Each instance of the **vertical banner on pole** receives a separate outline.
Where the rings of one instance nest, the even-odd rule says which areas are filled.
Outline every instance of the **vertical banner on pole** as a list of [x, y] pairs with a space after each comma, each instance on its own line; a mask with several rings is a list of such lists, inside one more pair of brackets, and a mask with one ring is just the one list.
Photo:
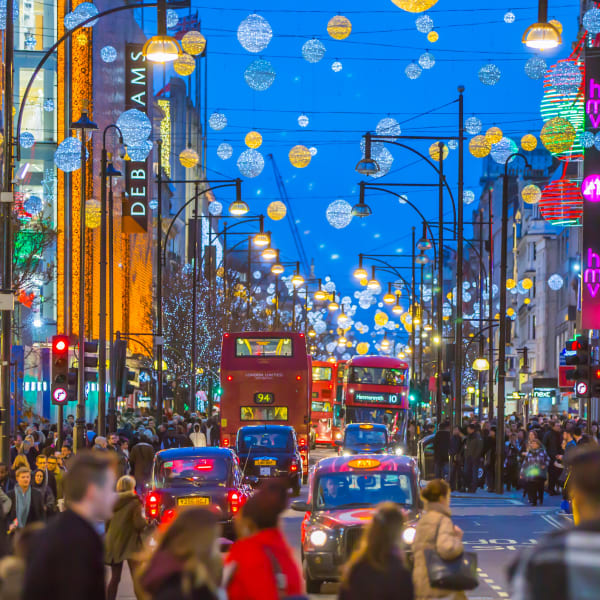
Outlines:
[[[583, 220], [582, 291], [581, 297], [582, 329], [600, 329], [600, 237], [598, 233], [600, 229], [600, 151], [593, 145], [585, 149], [584, 162], [584, 176], [581, 187], [583, 199]], [[586, 48], [585, 69], [586, 73], [585, 82], [585, 131], [596, 133], [600, 132], [600, 50], [592, 48]]]

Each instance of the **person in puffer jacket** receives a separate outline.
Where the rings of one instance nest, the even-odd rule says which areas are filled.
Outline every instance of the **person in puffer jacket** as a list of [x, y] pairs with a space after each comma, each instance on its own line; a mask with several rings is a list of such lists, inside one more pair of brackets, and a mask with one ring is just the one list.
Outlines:
[[528, 495], [529, 501], [533, 506], [537, 506], [538, 498], [540, 505], [543, 504], [544, 484], [546, 480], [550, 459], [538, 438], [533, 438], [529, 440], [527, 451], [522, 464], [520, 476], [524, 483]]

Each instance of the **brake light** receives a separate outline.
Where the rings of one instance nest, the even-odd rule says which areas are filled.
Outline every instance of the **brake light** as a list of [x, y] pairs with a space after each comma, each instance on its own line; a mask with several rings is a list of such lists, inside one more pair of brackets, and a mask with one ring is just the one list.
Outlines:
[[230, 442], [228, 438], [226, 436], [224, 439], [223, 437], [222, 443], [223, 447], [227, 448], [228, 447], [230, 446]]
[[161, 524], [164, 525], [168, 524], [175, 519], [175, 510], [173, 509], [167, 509], [163, 514], [161, 520]]
[[228, 501], [231, 514], [237, 514], [239, 511], [243, 503], [242, 500], [242, 496], [238, 492], [231, 490], [228, 494]]
[[300, 449], [305, 449], [307, 445], [307, 441], [306, 438], [302, 437], [300, 437], [298, 441], [298, 442]]
[[298, 464], [296, 459], [294, 459], [291, 461], [290, 468], [290, 472], [297, 472], [298, 470]]
[[160, 508], [160, 499], [159, 495], [155, 492], [151, 492], [146, 498], [146, 513], [149, 518], [155, 518], [159, 516]]
[[233, 376], [231, 375], [229, 375], [226, 377], [227, 381], [231, 381], [233, 380]]
[[297, 381], [300, 381], [301, 379], [301, 375], [297, 375], [296, 378]]

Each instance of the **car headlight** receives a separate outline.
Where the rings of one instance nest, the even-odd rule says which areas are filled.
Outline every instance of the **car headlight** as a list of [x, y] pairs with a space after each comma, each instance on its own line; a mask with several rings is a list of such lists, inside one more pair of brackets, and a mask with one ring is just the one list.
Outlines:
[[335, 434], [335, 439], [339, 440], [340, 439], [342, 438], [341, 432], [340, 434], [339, 432]]
[[405, 528], [402, 534], [402, 538], [403, 540], [407, 545], [411, 545], [414, 541], [416, 530], [414, 527], [409, 527]]
[[327, 541], [328, 537], [325, 531], [321, 530], [315, 530], [311, 532], [309, 539], [312, 545], [317, 546], [315, 547], [320, 547], [324, 546]]
[[395, 454], [399, 456], [403, 455], [403, 449], [401, 447], [397, 447], [395, 450]]
[[352, 454], [351, 452], [346, 450], [347, 451], [343, 451], [343, 456], [351, 456]]

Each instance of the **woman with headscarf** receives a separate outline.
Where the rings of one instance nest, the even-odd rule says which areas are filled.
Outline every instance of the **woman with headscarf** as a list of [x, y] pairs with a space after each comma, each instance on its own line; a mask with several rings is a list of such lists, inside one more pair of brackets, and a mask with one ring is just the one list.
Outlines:
[[45, 480], [45, 473], [40, 469], [36, 469], [32, 474], [32, 487], [40, 492], [42, 499], [45, 516], [47, 518], [56, 512], [57, 505], [56, 504], [56, 499], [50, 487]]

